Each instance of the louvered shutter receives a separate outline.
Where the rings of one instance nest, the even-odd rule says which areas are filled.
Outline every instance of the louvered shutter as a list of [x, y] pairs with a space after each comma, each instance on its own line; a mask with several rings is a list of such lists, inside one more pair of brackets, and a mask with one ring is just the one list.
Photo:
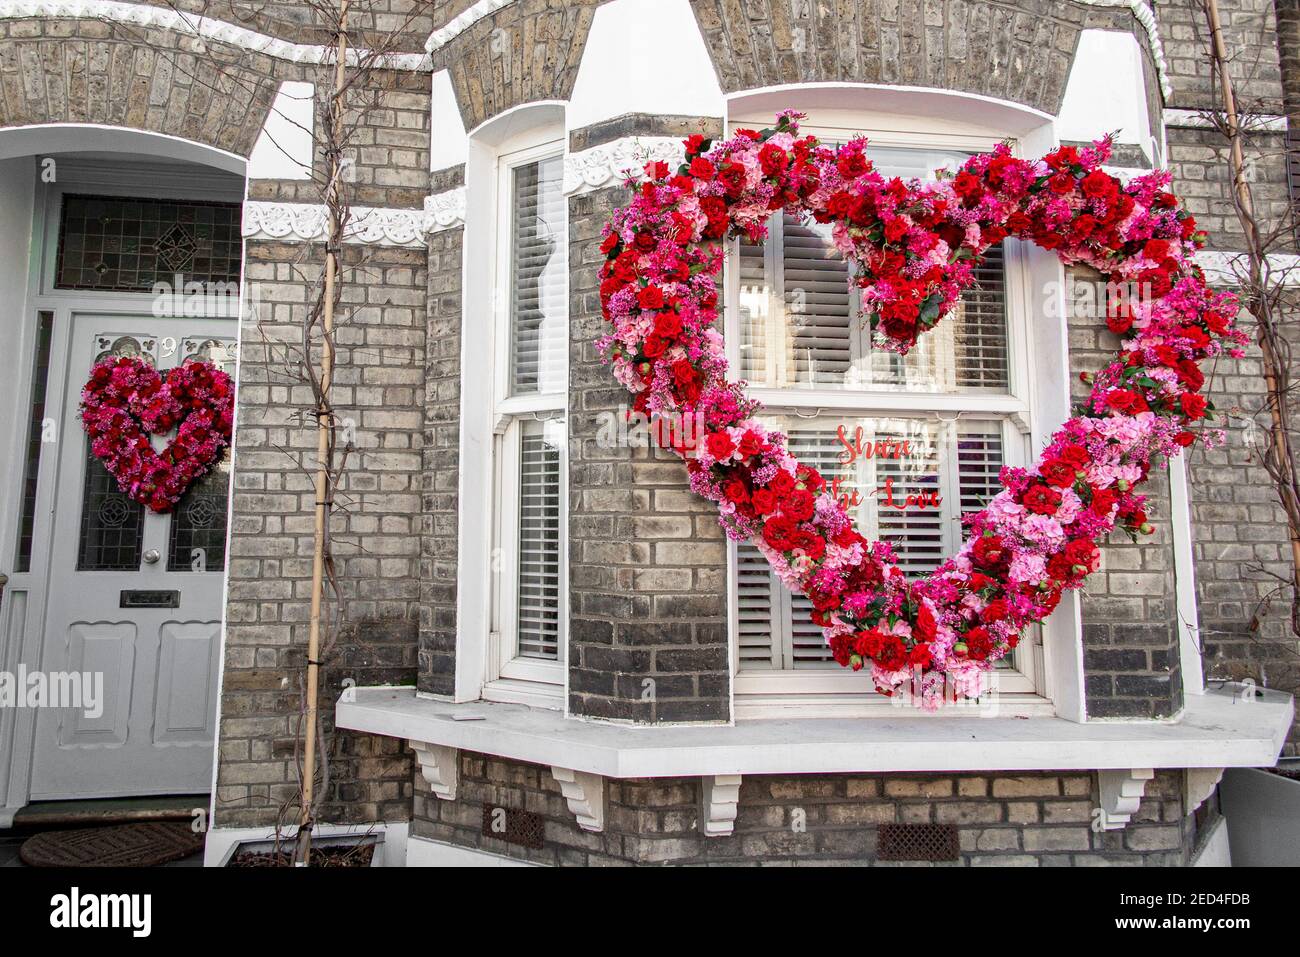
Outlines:
[[771, 287], [767, 268], [764, 244], [751, 242], [742, 237], [738, 244], [740, 343], [740, 377], [756, 384], [774, 385], [773, 371], [768, 367], [772, 351], [769, 347], [770, 329], [770, 299]]
[[956, 384], [959, 389], [1005, 391], [1008, 386], [1007, 291], [1004, 244], [999, 244], [986, 250], [983, 262], [975, 269], [976, 285], [966, 290], [953, 317], [955, 336], [953, 363], [956, 373]]
[[[940, 449], [934, 424], [912, 420], [881, 420], [876, 432], [882, 438], [889, 436], [910, 441], [911, 454], [907, 456], [873, 458], [874, 482], [868, 490], [875, 493], [867, 497], [875, 511], [878, 537], [892, 545], [899, 567], [910, 576], [923, 575], [933, 570], [945, 556], [943, 502], [937, 507], [915, 505], [901, 509], [888, 504], [891, 494], [894, 504], [903, 505], [911, 495], [921, 500], [938, 491], [942, 500]], [[892, 493], [885, 492], [889, 482]]]
[[757, 547], [744, 542], [737, 548], [737, 626], [739, 665], [742, 670], [766, 670], [782, 668], [781, 651], [781, 634], [785, 625], [781, 611], [780, 581], [771, 573], [769, 564]]
[[[786, 668], [799, 669], [836, 667], [821, 628], [811, 622], [812, 603], [804, 595], [790, 595], [789, 634], [788, 649], [784, 655]], [[834, 428], [813, 428], [793, 426], [788, 431], [789, 448], [802, 463], [817, 468], [829, 483], [837, 477], [846, 482], [850, 479], [848, 470], [838, 459], [844, 449]], [[782, 584], [772, 575], [778, 587]]]
[[831, 240], [829, 227], [813, 223], [803, 223], [795, 216], [783, 213], [780, 239], [783, 301], [785, 308], [785, 326], [788, 343], [787, 381], [813, 385], [842, 384], [854, 360], [853, 340], [855, 311], [852, 307], [848, 265]]
[[546, 441], [543, 423], [526, 419], [521, 425], [519, 463], [518, 594], [517, 609], [518, 654], [522, 657], [558, 660], [560, 608], [561, 460], [559, 449]]
[[964, 421], [957, 424], [957, 461], [960, 496], [959, 507], [961, 515], [981, 509], [1002, 489], [999, 474], [1004, 458], [1001, 422], [995, 421]]
[[564, 391], [567, 350], [567, 205], [562, 189], [563, 163], [558, 156], [513, 168], [510, 282], [510, 380], [511, 394]]

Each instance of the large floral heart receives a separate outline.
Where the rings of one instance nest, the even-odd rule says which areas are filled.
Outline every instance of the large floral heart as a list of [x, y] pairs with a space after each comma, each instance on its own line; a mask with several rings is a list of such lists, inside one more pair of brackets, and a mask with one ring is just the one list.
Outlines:
[[[950, 695], [978, 695], [994, 662], [1013, 650], [1024, 628], [1049, 616], [1065, 589], [1079, 588], [1100, 563], [1099, 544], [1118, 526], [1135, 535], [1151, 533], [1139, 491], [1153, 466], [1196, 441], [1193, 424], [1211, 415], [1199, 363], [1222, 353], [1240, 356], [1245, 337], [1233, 327], [1236, 305], [1231, 295], [1210, 291], [1192, 256], [1204, 237], [1167, 189], [1169, 175], [1158, 171], [1124, 183], [1103, 171], [1109, 140], [1081, 150], [1066, 146], [1035, 162], [1015, 157], [1006, 145], [968, 160], [956, 174], [931, 182], [886, 179], [874, 170], [861, 137], [833, 151], [797, 134], [798, 113], [786, 112], [770, 130], [743, 130], [717, 146], [698, 135], [687, 140], [685, 162], [675, 170], [658, 161], [630, 181], [636, 196], [615, 212], [604, 232], [601, 301], [612, 331], [597, 343], [642, 414], [690, 415], [705, 439], [692, 447], [678, 443], [694, 491], [717, 503], [728, 536], [755, 543], [787, 586], [807, 595], [838, 663], [858, 670], [869, 665], [878, 691], [892, 693], [906, 684], [932, 705]], [[907, 580], [886, 543], [866, 541], [819, 472], [792, 457], [783, 436], [760, 423], [742, 382], [729, 382], [722, 338], [715, 328], [723, 239], [741, 232], [758, 240], [777, 209], [832, 225], [833, 242], [851, 264], [876, 345], [903, 353], [942, 319], [968, 285], [985, 249], [1010, 236], [1056, 251], [1064, 263], [1093, 266], [1128, 295], [1106, 319], [1119, 338], [1119, 351], [1107, 367], [1082, 377], [1092, 391], [1052, 438], [1033, 467], [1002, 469], [1001, 490], [983, 510], [965, 516], [966, 544], [927, 578]]]
[[[132, 357], [109, 357], [96, 363], [82, 392], [81, 417], [93, 454], [100, 459], [125, 495], [159, 513], [169, 512], [192, 484], [210, 471], [220, 460], [232, 438], [234, 391], [231, 377], [206, 361], [191, 361], [170, 370], [164, 377], [143, 359]], [[162, 451], [154, 449], [150, 435], [165, 435], [175, 429], [177, 433]]]

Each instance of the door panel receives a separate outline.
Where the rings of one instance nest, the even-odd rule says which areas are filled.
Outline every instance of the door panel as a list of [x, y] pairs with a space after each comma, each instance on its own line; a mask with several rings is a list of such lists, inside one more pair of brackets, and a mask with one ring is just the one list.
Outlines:
[[[74, 314], [70, 321], [66, 389], [62, 401], [51, 553], [52, 563], [42, 668], [48, 672], [80, 671], [103, 674], [103, 714], [93, 719], [76, 709], [44, 709], [38, 717], [31, 789], [32, 800], [203, 792], [211, 785], [230, 457], [182, 498], [174, 514], [158, 515], [128, 499], [90, 450], [78, 415], [80, 391], [95, 360], [112, 355], [142, 356], [162, 372], [194, 358], [215, 361], [233, 375], [235, 321], [218, 319], [178, 319]], [[124, 592], [149, 593], [147, 607], [130, 607]], [[153, 440], [157, 449], [172, 439], [171, 435]]]

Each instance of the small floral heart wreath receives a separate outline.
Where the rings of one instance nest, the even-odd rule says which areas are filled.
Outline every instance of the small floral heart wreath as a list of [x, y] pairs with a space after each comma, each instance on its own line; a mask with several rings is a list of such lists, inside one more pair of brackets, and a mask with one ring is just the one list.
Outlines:
[[[1138, 491], [1155, 465], [1196, 441], [1190, 425], [1211, 415], [1200, 362], [1223, 353], [1239, 357], [1247, 338], [1234, 328], [1235, 299], [1209, 289], [1193, 257], [1205, 237], [1167, 189], [1170, 175], [1157, 171], [1123, 183], [1100, 168], [1111, 151], [1108, 138], [1082, 150], [1067, 145], [1036, 161], [1016, 158], [1005, 144], [968, 160], [955, 175], [928, 182], [887, 179], [874, 170], [861, 137], [833, 150], [797, 133], [800, 114], [789, 110], [763, 131], [741, 130], [717, 146], [698, 134], [685, 141], [685, 161], [676, 171], [657, 161], [628, 181], [635, 198], [614, 213], [603, 234], [600, 297], [611, 330], [597, 345], [642, 414], [690, 416], [705, 439], [695, 448], [670, 440], [686, 463], [693, 491], [717, 503], [725, 533], [759, 548], [787, 588], [808, 596], [837, 663], [857, 670], [869, 665], [877, 690], [889, 695], [908, 685], [931, 707], [950, 696], [978, 696], [994, 663], [1014, 649], [1024, 628], [1050, 615], [1065, 589], [1078, 588], [1100, 563], [1099, 543], [1118, 525], [1133, 535], [1151, 532]], [[757, 241], [777, 209], [832, 225], [833, 243], [851, 264], [876, 345], [902, 354], [943, 318], [969, 284], [986, 248], [1010, 236], [1056, 251], [1063, 263], [1091, 266], [1122, 287], [1150, 290], [1112, 310], [1106, 324], [1121, 338], [1118, 354], [1103, 370], [1081, 376], [1092, 391], [1051, 439], [1034, 467], [1001, 469], [1002, 489], [985, 508], [963, 518], [969, 532], [963, 548], [926, 577], [909, 582], [887, 543], [865, 540], [820, 473], [789, 453], [784, 436], [761, 423], [743, 382], [728, 382], [723, 340], [715, 327], [724, 238], [742, 233]]]
[[[232, 437], [234, 390], [231, 377], [207, 361], [191, 361], [170, 370], [165, 378], [144, 360], [136, 357], [108, 357], [95, 364], [81, 395], [81, 417], [92, 453], [101, 460], [124, 494], [158, 513], [169, 512], [193, 483], [204, 476], [219, 462]], [[162, 452], [154, 450], [149, 435], [164, 435], [175, 428], [178, 433]]]

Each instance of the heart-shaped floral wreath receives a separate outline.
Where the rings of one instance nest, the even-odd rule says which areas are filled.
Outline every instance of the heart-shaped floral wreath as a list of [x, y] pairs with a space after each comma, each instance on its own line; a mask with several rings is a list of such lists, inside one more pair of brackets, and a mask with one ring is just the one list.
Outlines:
[[[613, 330], [597, 344], [642, 414], [690, 416], [704, 439], [695, 448], [673, 439], [695, 492], [719, 504], [721, 525], [732, 539], [753, 541], [788, 588], [808, 596], [837, 663], [857, 669], [869, 664], [877, 690], [889, 694], [908, 684], [931, 707], [950, 695], [978, 696], [995, 661], [1012, 651], [1025, 628], [1048, 617], [1067, 588], [1078, 588], [1100, 562], [1098, 543], [1118, 525], [1133, 535], [1151, 532], [1138, 491], [1153, 465], [1196, 441], [1188, 426], [1210, 415], [1199, 362], [1222, 353], [1240, 357], [1247, 338], [1233, 327], [1237, 307], [1232, 295], [1210, 291], [1192, 256], [1205, 239], [1168, 189], [1169, 174], [1156, 171], [1124, 183], [1100, 169], [1111, 148], [1108, 139], [1082, 150], [1065, 145], [1037, 162], [1014, 157], [1005, 144], [968, 160], [955, 175], [930, 182], [886, 179], [873, 169], [861, 137], [833, 150], [798, 134], [799, 113], [787, 111], [768, 130], [742, 130], [717, 146], [698, 134], [685, 141], [686, 161], [676, 171], [657, 161], [629, 181], [636, 197], [614, 213], [603, 234], [600, 302]], [[777, 209], [833, 225], [833, 243], [851, 264], [876, 345], [903, 354], [954, 306], [986, 248], [1010, 236], [1056, 251], [1064, 263], [1092, 266], [1124, 289], [1149, 290], [1113, 308], [1106, 323], [1121, 339], [1118, 355], [1103, 370], [1081, 376], [1093, 388], [1030, 468], [1002, 468], [1002, 489], [983, 510], [965, 516], [969, 536], [960, 551], [924, 579], [907, 581], [887, 543], [866, 541], [819, 471], [795, 460], [782, 436], [754, 418], [761, 406], [746, 395], [744, 382], [728, 382], [723, 338], [715, 328], [724, 237], [742, 233], [757, 241]]]
[[[81, 417], [93, 454], [100, 459], [125, 495], [159, 513], [170, 512], [188, 488], [216, 465], [231, 441], [233, 419], [234, 391], [231, 377], [208, 362], [195, 360], [169, 370], [165, 378], [143, 359], [132, 357], [109, 357], [96, 362], [81, 395]], [[161, 453], [152, 447], [150, 434], [164, 435], [176, 427], [178, 433]]]

